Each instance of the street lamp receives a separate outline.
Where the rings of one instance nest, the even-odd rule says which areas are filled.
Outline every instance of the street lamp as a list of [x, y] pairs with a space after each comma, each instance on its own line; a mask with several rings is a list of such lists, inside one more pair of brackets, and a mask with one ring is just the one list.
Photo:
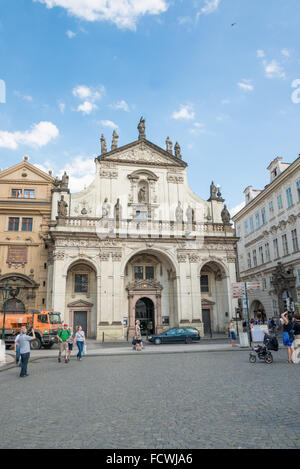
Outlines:
[[3, 303], [3, 320], [2, 335], [2, 339], [4, 345], [5, 343], [5, 322], [6, 308], [6, 304], [8, 297], [8, 295], [11, 289], [11, 287], [6, 284], [5, 286], [0, 289], [2, 289]]

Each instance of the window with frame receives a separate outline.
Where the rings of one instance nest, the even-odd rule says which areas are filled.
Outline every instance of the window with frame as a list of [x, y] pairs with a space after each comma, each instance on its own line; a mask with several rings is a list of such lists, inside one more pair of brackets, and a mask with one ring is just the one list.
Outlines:
[[292, 192], [291, 188], [288, 188], [286, 191], [287, 202], [288, 208], [292, 206], [293, 205], [293, 201]]
[[267, 222], [266, 211], [264, 207], [261, 209], [262, 220], [262, 224], [266, 224]]
[[297, 252], [299, 249], [297, 233], [297, 229], [295, 229], [291, 231], [292, 239], [293, 248], [293, 252]]
[[250, 218], [250, 232], [253, 233], [254, 231], [254, 223], [252, 215]]
[[266, 243], [265, 246], [265, 252], [266, 262], [269, 262], [270, 260], [270, 250], [269, 243]]
[[22, 196], [22, 189], [12, 189], [11, 192], [11, 197], [14, 198], [21, 198]]
[[283, 251], [283, 255], [288, 255], [289, 253], [288, 248], [288, 244], [287, 235], [285, 234], [283, 235], [282, 236], [282, 243]]
[[300, 178], [296, 183], [297, 192], [298, 196], [298, 201], [300, 201]]
[[278, 197], [277, 195], [277, 202], [278, 210], [282, 210], [283, 208], [282, 196], [281, 193]]
[[271, 216], [272, 216], [274, 212], [274, 208], [273, 201], [270, 201], [269, 204], [269, 211]]
[[155, 276], [155, 270], [154, 266], [148, 265], [141, 265], [139, 266], [134, 266], [134, 279], [137, 280], [154, 280]]
[[275, 259], [278, 259], [279, 257], [279, 251], [278, 240], [277, 238], [273, 240], [274, 255]]
[[247, 261], [248, 269], [251, 269], [251, 254], [252, 253], [248, 252], [247, 257]]
[[263, 248], [261, 247], [259, 247], [259, 255], [261, 264], [264, 264], [264, 259]]
[[22, 218], [22, 231], [26, 232], [30, 232], [32, 231], [33, 223], [33, 219], [31, 218]]
[[257, 265], [257, 255], [256, 250], [257, 249], [253, 250], [252, 255], [253, 253], [253, 264], [255, 268]]
[[256, 222], [256, 228], [260, 228], [260, 216], [258, 212], [257, 212], [255, 216]]
[[245, 221], [244, 224], [244, 229], [245, 235], [248, 235], [248, 221]]
[[17, 217], [9, 217], [9, 220], [8, 231], [19, 231], [19, 225], [20, 219]]
[[88, 282], [89, 278], [88, 274], [75, 274], [74, 279], [74, 292], [77, 293], [87, 293], [88, 291]]
[[208, 293], [209, 291], [209, 276], [204, 274], [205, 275], [201, 275], [200, 279], [201, 287], [201, 292], [204, 293]]
[[25, 189], [24, 192], [24, 198], [28, 198], [31, 199], [35, 198], [35, 190], [31, 189]]

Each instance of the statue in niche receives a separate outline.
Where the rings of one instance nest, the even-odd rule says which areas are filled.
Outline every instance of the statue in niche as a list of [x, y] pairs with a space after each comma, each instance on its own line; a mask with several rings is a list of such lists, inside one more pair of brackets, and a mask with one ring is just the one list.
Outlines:
[[101, 143], [101, 154], [107, 153], [107, 147], [106, 140], [103, 134], [102, 133], [100, 141]]
[[188, 224], [193, 224], [194, 222], [194, 211], [190, 205], [189, 205], [186, 211], [186, 213]]
[[169, 137], [167, 137], [166, 142], [166, 151], [171, 154], [172, 154], [173, 150], [173, 146], [172, 142]]
[[118, 141], [119, 137], [116, 131], [114, 129], [113, 134], [111, 149], [112, 151], [118, 148]]
[[139, 191], [138, 196], [138, 202], [141, 203], [146, 203], [147, 201], [147, 196], [146, 187], [144, 186], [142, 186]]
[[210, 187], [210, 199], [212, 200], [216, 200], [217, 198], [217, 187], [215, 186], [213, 180]]
[[145, 125], [145, 120], [142, 116], [138, 125], [139, 136], [139, 140], [140, 139], [146, 138], [145, 129], [146, 128]]
[[62, 199], [58, 201], [58, 217], [63, 218], [67, 217], [67, 211], [68, 205], [64, 199], [64, 197], [62, 194], [61, 198]]
[[182, 158], [181, 153], [181, 148], [178, 142], [177, 141], [174, 147], [175, 153], [175, 157], [179, 159], [181, 159]]
[[224, 207], [221, 213], [221, 216], [223, 224], [227, 225], [231, 225], [230, 224], [231, 217], [229, 212], [225, 204]]
[[102, 206], [102, 218], [107, 218], [109, 216], [110, 210], [110, 203], [109, 205], [108, 200], [106, 197]]
[[119, 223], [122, 218], [122, 209], [119, 198], [118, 197], [117, 202], [114, 207], [114, 218], [116, 222], [116, 227], [119, 228]]
[[64, 189], [68, 189], [69, 181], [69, 177], [66, 172], [67, 171], [65, 171], [62, 177], [61, 184], [61, 188]]
[[176, 209], [175, 214], [175, 215], [177, 223], [182, 223], [183, 221], [183, 210], [181, 206], [181, 202], [179, 200], [178, 205]]

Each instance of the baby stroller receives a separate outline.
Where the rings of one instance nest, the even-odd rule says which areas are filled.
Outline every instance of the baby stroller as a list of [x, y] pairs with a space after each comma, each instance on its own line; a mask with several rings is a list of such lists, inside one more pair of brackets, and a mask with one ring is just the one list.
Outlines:
[[278, 351], [279, 347], [278, 341], [276, 337], [277, 336], [273, 336], [266, 334], [265, 334], [264, 338], [263, 345], [257, 345], [252, 347], [252, 351], [250, 352], [249, 361], [251, 363], [256, 363], [257, 356], [259, 360], [264, 360], [265, 363], [269, 364], [273, 363], [273, 357], [271, 351]]

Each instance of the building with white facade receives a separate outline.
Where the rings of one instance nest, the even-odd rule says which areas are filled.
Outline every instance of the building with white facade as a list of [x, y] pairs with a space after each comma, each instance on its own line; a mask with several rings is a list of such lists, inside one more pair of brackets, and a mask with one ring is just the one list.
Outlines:
[[138, 125], [139, 134], [137, 141], [118, 147], [118, 135], [114, 132], [110, 151], [108, 151], [105, 137], [101, 136], [101, 155], [95, 158], [95, 179], [89, 187], [79, 193], [71, 194], [68, 188], [68, 175], [64, 175], [61, 181], [56, 180], [53, 192], [51, 224], [49, 238], [49, 269], [47, 306], [61, 312], [65, 320], [72, 326], [80, 323], [87, 332], [87, 336], [101, 339], [105, 333], [105, 340], [120, 340], [132, 333], [136, 319], [140, 319], [143, 332], [154, 333], [173, 326], [184, 326], [197, 327], [203, 334], [212, 331], [225, 331], [236, 306], [232, 300], [231, 283], [236, 281], [235, 263], [236, 259], [235, 246], [237, 239], [230, 218], [219, 189], [212, 182], [208, 201], [203, 200], [193, 193], [188, 184], [186, 171], [187, 165], [182, 159], [180, 145], [176, 143], [173, 150], [172, 142], [167, 137], [165, 150], [146, 139], [144, 118]]
[[244, 190], [246, 206], [233, 217], [239, 239], [238, 244], [238, 265], [240, 281], [259, 281], [261, 286], [260, 290], [249, 291], [249, 303], [251, 316], [255, 317], [263, 315], [267, 317], [277, 316], [285, 307], [296, 306], [300, 299], [300, 257], [299, 246], [300, 224], [300, 156], [292, 164], [284, 163], [281, 158], [275, 158], [267, 168], [270, 174], [270, 183], [262, 190], [254, 190], [251, 185]]

